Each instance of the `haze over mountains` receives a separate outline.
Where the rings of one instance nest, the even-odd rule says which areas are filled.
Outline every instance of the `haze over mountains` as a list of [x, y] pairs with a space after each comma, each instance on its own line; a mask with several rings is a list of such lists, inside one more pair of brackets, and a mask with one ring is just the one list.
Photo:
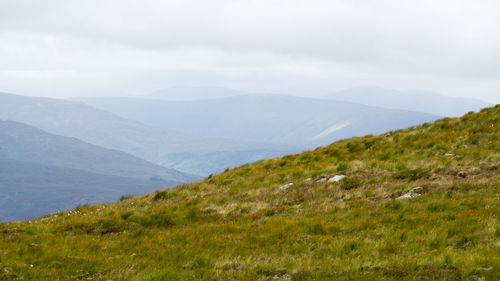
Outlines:
[[434, 93], [422, 91], [400, 91], [389, 89], [374, 87], [359, 87], [327, 94], [319, 95], [323, 98], [348, 101], [358, 103], [379, 107], [417, 111], [438, 115], [450, 117], [455, 117], [460, 116], [470, 111], [476, 111], [492, 105], [477, 99], [450, 97]]
[[[391, 89], [372, 86], [367, 86], [363, 87], [357, 87], [333, 92], [315, 93], [305, 93], [295, 92], [289, 95], [300, 97], [307, 97], [350, 102], [390, 109], [401, 109], [422, 112], [436, 115], [449, 117], [462, 115], [470, 111], [476, 111], [492, 105], [479, 99], [447, 96], [432, 92], [419, 90], [405, 91]], [[173, 101], [187, 101], [211, 99], [234, 97], [255, 94], [250, 92], [218, 87], [173, 87], [160, 90], [151, 94], [140, 96], [139, 98], [161, 99]]]
[[[111, 113], [91, 107], [81, 102], [6, 94], [0, 94], [0, 120], [11, 120], [25, 123], [57, 135], [77, 138], [83, 141], [106, 148], [120, 150], [154, 163], [167, 167], [176, 169], [186, 173], [202, 175], [218, 172], [226, 168], [266, 158], [300, 151], [301, 148], [279, 145], [237, 141], [225, 139], [210, 139], [193, 136], [168, 129], [157, 128], [134, 121], [121, 118]], [[225, 156], [221, 158], [218, 152]]]
[[106, 149], [86, 143], [77, 139], [54, 135], [28, 125], [11, 121], [0, 121], [0, 191], [2, 195], [0, 202], [0, 221], [24, 219], [34, 217], [61, 210], [66, 210], [75, 207], [79, 204], [94, 204], [118, 200], [123, 194], [143, 194], [161, 188], [166, 188], [200, 179], [197, 177], [188, 175], [153, 164], [120, 151]]
[[181, 183], [196, 180], [197, 177], [192, 176], [181, 173], [175, 170], [156, 165], [136, 157], [130, 155], [121, 151], [106, 149], [98, 146], [86, 143], [75, 138], [64, 137], [48, 133], [29, 125], [12, 121], [0, 121], [0, 146], [5, 152], [5, 156], [10, 159], [54, 166], [83, 170], [90, 172], [118, 176], [142, 179]]
[[[124, 194], [142, 194], [159, 189], [197, 180], [201, 177], [243, 164], [323, 146], [342, 138], [380, 133], [436, 120], [440, 116], [427, 113], [401, 109], [390, 109], [351, 102], [361, 100], [367, 104], [398, 106], [402, 103], [395, 98], [393, 103], [386, 102], [393, 94], [381, 95], [381, 101], [363, 99], [363, 93], [350, 95], [352, 101], [340, 101], [331, 96], [322, 99], [270, 94], [248, 94], [244, 92], [214, 88], [178, 88], [156, 93], [143, 98], [107, 97], [82, 98], [77, 101], [32, 97], [0, 93], [0, 121], [0, 134], [0, 189], [5, 195], [1, 201], [0, 221], [28, 218], [74, 207], [79, 204], [93, 204], [116, 200]], [[442, 109], [451, 112], [470, 111], [481, 105], [480, 101], [467, 105], [461, 99], [443, 98], [449, 106]], [[431, 102], [423, 96], [417, 96], [415, 102], [417, 108], [433, 111], [432, 106], [423, 107]]]
[[242, 141], [249, 141], [296, 145], [310, 148], [331, 143], [336, 140], [347, 137], [378, 133], [436, 120], [439, 116], [414, 111], [385, 109], [347, 102], [296, 97], [280, 95], [262, 95], [254, 94], [224, 98], [189, 101], [172, 101], [116, 97], [106, 97], [86, 98], [80, 99], [91, 105], [129, 119], [133, 119], [152, 126], [172, 129], [192, 135], [211, 138], [230, 138]]
[[200, 100], [221, 98], [225, 98], [244, 95], [248, 95], [249, 92], [231, 89], [227, 88], [215, 87], [170, 87], [172, 88], [167, 88], [156, 91], [148, 95], [141, 96], [145, 98], [158, 99], [162, 99], [176, 101], [187, 101]]
[[123, 195], [132, 194], [140, 195], [160, 189], [171, 187], [179, 184], [179, 182], [159, 182], [127, 177], [120, 177], [93, 173], [86, 171], [7, 159], [0, 155], [0, 191], [2, 195], [0, 199], [0, 222], [32, 218], [59, 211], [68, 210], [78, 205], [93, 204], [116, 201]]

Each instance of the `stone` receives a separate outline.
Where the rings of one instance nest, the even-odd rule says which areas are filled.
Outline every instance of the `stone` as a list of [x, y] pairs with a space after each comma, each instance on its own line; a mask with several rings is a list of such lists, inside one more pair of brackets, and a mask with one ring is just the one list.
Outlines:
[[346, 177], [345, 175], [336, 175], [334, 176], [329, 178], [327, 182], [330, 183], [334, 182], [338, 182]]
[[284, 185], [280, 187], [281, 190], [285, 190], [288, 189], [293, 186], [293, 183], [291, 182], [289, 183]]
[[395, 199], [397, 200], [404, 199], [413, 198], [419, 196], [420, 196], [420, 194], [416, 192], [411, 191]]

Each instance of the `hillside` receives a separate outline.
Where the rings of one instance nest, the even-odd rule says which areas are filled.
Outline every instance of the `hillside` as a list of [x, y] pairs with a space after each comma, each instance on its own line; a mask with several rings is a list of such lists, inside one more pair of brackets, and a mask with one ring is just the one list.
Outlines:
[[[500, 280], [500, 105], [458, 118], [449, 118], [408, 129], [383, 134], [342, 140], [316, 150], [263, 161], [230, 170], [202, 181], [149, 195], [98, 206], [84, 207], [24, 222], [0, 224], [0, 279], [11, 280], [312, 280]], [[343, 179], [333, 176], [346, 175]]]
[[136, 120], [155, 127], [169, 128], [192, 135], [210, 138], [228, 138], [244, 141], [249, 141], [284, 144], [290, 144], [312, 148], [330, 143], [336, 140], [348, 137], [380, 133], [436, 120], [438, 116], [418, 112], [403, 110], [390, 110], [347, 102], [295, 97], [280, 95], [254, 95], [249, 95], [215, 99], [188, 101], [167, 101], [135, 98], [107, 97], [84, 98], [80, 99], [92, 106], [111, 112], [128, 119]]
[[186, 175], [172, 169], [168, 169], [148, 162], [120, 151], [107, 149], [86, 143], [77, 139], [60, 136], [48, 133], [32, 126], [17, 122], [0, 120], [0, 146], [5, 152], [5, 157], [15, 160], [68, 168], [82, 170], [94, 173], [151, 180], [150, 179], [169, 181], [172, 182], [187, 182], [196, 180], [197, 177]]
[[[0, 93], [0, 120], [10, 120], [29, 124], [50, 133], [63, 136], [76, 138], [88, 143], [110, 149], [119, 150], [162, 166], [175, 169], [188, 174], [206, 175], [221, 171], [228, 167], [232, 167], [260, 159], [282, 155], [287, 153], [302, 151], [299, 147], [284, 146], [236, 141], [225, 139], [213, 139], [197, 137], [171, 130], [152, 127], [138, 122], [125, 119], [108, 112], [97, 109], [80, 102], [46, 98], [42, 98]], [[231, 156], [221, 162], [219, 153]], [[205, 162], [208, 158], [209, 162]]]
[[87, 171], [18, 161], [0, 157], [0, 202], [0, 222], [6, 221], [26, 219], [74, 208], [79, 205], [100, 203], [116, 201], [122, 196], [132, 194], [142, 195], [159, 189], [171, 187], [180, 183], [176, 181], [155, 181], [126, 177], [122, 177], [92, 173]]

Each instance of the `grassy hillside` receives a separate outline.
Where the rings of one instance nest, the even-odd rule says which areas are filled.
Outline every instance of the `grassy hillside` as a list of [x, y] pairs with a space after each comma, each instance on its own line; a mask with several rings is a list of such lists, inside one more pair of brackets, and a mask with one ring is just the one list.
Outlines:
[[[500, 280], [500, 105], [493, 108], [466, 115], [459, 119], [443, 119], [435, 123], [381, 135], [343, 140], [314, 151], [263, 161], [224, 172], [200, 182], [141, 197], [126, 199], [114, 204], [77, 208], [70, 212], [55, 214], [34, 220], [0, 225], [0, 279], [13, 280], [313, 280]], [[347, 177], [337, 182], [329, 182], [323, 178], [341, 174]], [[395, 199], [411, 190], [420, 196], [407, 199]], [[292, 181], [294, 185], [286, 189], [279, 188]]]

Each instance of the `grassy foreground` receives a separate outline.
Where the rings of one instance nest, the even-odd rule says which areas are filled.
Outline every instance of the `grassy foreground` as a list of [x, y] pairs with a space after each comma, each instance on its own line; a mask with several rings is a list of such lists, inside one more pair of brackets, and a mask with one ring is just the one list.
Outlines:
[[[461, 118], [440, 120], [435, 123], [375, 136], [348, 139], [305, 153], [267, 160], [233, 169], [199, 182], [146, 196], [125, 198], [117, 203], [78, 208], [28, 221], [0, 224], [0, 280], [500, 280], [500, 105], [476, 113], [470, 113]], [[341, 174], [346, 175], [340, 182], [329, 182], [320, 178]], [[421, 196], [400, 200], [395, 198], [413, 190]], [[287, 189], [279, 188], [291, 181], [294, 185]]]

